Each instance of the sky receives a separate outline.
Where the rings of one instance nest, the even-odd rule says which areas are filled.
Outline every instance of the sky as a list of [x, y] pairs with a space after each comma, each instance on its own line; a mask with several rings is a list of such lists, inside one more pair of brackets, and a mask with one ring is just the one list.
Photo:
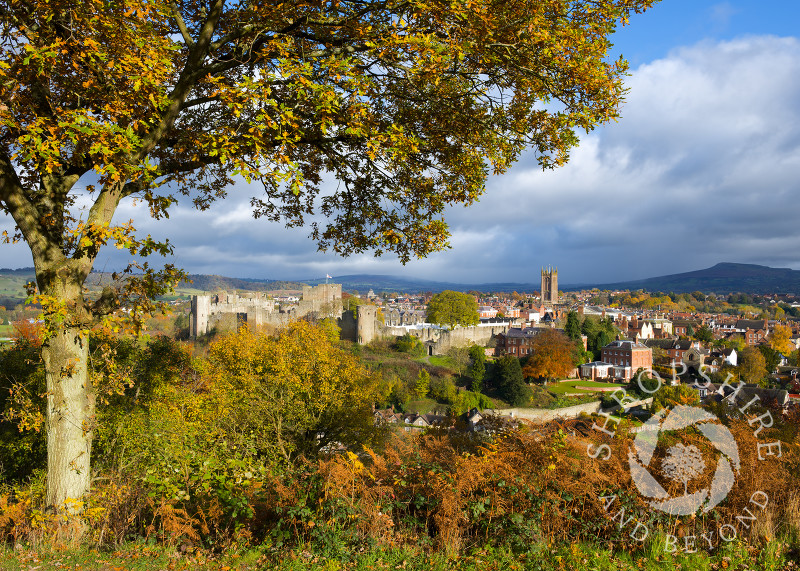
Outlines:
[[[800, 225], [791, 208], [800, 205], [800, 5], [795, 0], [663, 0], [645, 13], [636, 15], [614, 37], [614, 51], [630, 61], [629, 90], [618, 121], [583, 135], [567, 166], [543, 173], [530, 153], [505, 174], [488, 179], [484, 196], [470, 208], [454, 207], [445, 214], [452, 234], [450, 249], [402, 265], [392, 256], [375, 257], [369, 253], [347, 258], [319, 252], [305, 229], [286, 230], [282, 225], [252, 219], [248, 199], [259, 191], [238, 183], [226, 199], [204, 213], [179, 204], [166, 222], [151, 221], [142, 205], [122, 203], [116, 221], [134, 220], [138, 231], [169, 238], [176, 248], [172, 262], [190, 272], [263, 279], [304, 280], [363, 273], [392, 275], [464, 283], [512, 282], [537, 283], [541, 266], [558, 266], [560, 283], [606, 283], [696, 270], [722, 262], [751, 263], [800, 269]], [[22, 245], [0, 249], [0, 267], [32, 266], [28, 250]], [[94, 269], [117, 270], [125, 264], [114, 250], [101, 251]], [[8, 221], [0, 221], [0, 229], [10, 228]]]

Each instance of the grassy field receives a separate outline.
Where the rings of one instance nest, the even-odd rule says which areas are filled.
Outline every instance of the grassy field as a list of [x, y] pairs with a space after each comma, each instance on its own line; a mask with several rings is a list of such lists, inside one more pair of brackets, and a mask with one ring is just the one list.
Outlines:
[[[604, 389], [622, 387], [627, 385], [602, 382], [596, 382], [584, 380], [572, 380], [570, 381], [565, 381], [548, 384], [546, 388], [550, 392], [559, 395], [567, 393], [574, 393], [583, 392], [579, 387], [606, 388]], [[598, 392], [598, 399], [602, 393]]]

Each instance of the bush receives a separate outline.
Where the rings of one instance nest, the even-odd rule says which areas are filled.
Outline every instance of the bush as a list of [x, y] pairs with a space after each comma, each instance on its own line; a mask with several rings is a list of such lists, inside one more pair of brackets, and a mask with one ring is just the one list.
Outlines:
[[395, 348], [397, 351], [407, 353], [414, 357], [420, 357], [425, 356], [425, 348], [422, 342], [416, 337], [408, 333], [396, 339], [395, 344]]

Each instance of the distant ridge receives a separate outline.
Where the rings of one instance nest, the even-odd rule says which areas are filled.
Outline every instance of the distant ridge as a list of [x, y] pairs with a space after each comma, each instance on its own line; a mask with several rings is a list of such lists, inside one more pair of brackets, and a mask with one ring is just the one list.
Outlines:
[[[571, 291], [583, 289], [632, 290], [642, 289], [652, 292], [672, 292], [679, 293], [696, 291], [720, 293], [744, 292], [757, 294], [776, 293], [791, 293], [800, 295], [800, 271], [786, 268], [771, 268], [767, 266], [724, 262], [707, 269], [625, 282], [605, 283], [566, 284], [560, 285], [560, 290]], [[533, 292], [539, 290], [540, 283], [487, 282], [470, 284], [437, 281], [386, 275], [357, 274], [332, 277], [329, 282], [342, 284], [343, 291], [348, 292], [356, 291], [364, 293], [371, 289], [377, 292], [413, 293], [430, 291], [435, 293], [445, 290], [489, 292]], [[181, 288], [210, 292], [224, 290], [268, 291], [287, 290], [301, 290], [303, 285], [317, 285], [327, 280], [321, 279], [286, 281], [265, 279], [235, 278], [216, 275], [191, 274], [192, 284], [181, 284]], [[7, 269], [0, 269], [0, 295], [24, 298], [24, 282], [33, 278], [33, 268]], [[94, 285], [108, 279], [107, 275], [94, 273], [88, 281], [88, 285]]]
[[800, 271], [787, 268], [773, 268], [761, 265], [724, 262], [706, 269], [638, 280], [594, 286], [603, 289], [635, 290], [642, 289], [653, 292], [657, 291], [681, 293], [695, 291], [721, 293], [742, 292], [759, 294], [774, 293], [787, 293], [800, 294]]

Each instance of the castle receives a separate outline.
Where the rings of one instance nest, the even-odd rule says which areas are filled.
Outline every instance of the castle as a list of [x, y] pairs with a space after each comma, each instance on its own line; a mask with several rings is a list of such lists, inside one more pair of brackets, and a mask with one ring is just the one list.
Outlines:
[[194, 295], [191, 300], [191, 319], [190, 332], [193, 337], [206, 334], [212, 330], [227, 331], [238, 329], [241, 325], [246, 324], [257, 327], [266, 325], [279, 326], [284, 325], [294, 320], [311, 315], [322, 317], [338, 317], [341, 313], [341, 303], [342, 297], [341, 284], [321, 284], [315, 287], [304, 286], [301, 300], [297, 305], [284, 310], [263, 293], [251, 293], [246, 297], [225, 292], [213, 295]]
[[225, 292], [213, 295], [192, 295], [190, 332], [193, 338], [213, 331], [234, 331], [243, 325], [281, 327], [294, 320], [306, 317], [335, 318], [341, 330], [341, 338], [364, 344], [383, 337], [394, 337], [410, 334], [419, 338], [423, 343], [429, 356], [445, 354], [452, 346], [484, 345], [497, 334], [507, 332], [509, 324], [487, 324], [449, 330], [418, 321], [401, 323], [390, 315], [388, 324], [378, 315], [379, 307], [372, 305], [358, 305], [355, 312], [343, 309], [341, 284], [322, 284], [315, 287], [304, 286], [302, 297], [298, 304], [287, 309], [282, 308], [262, 293], [254, 293], [243, 296]]

